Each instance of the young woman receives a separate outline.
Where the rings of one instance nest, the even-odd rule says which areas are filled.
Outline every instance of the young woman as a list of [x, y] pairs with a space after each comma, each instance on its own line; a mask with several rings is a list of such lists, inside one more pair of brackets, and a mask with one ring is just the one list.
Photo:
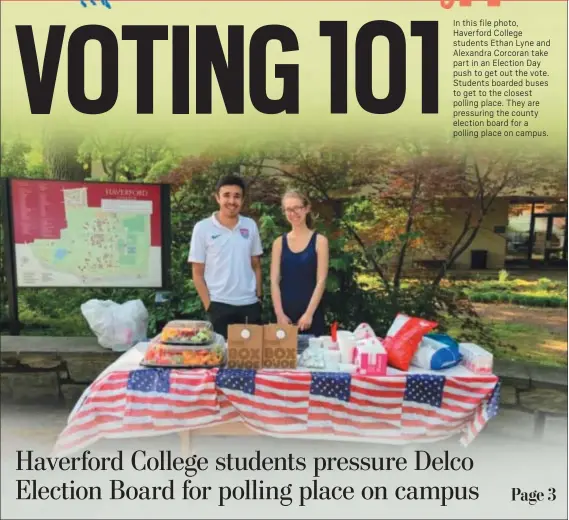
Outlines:
[[271, 275], [271, 294], [277, 322], [281, 324], [297, 324], [301, 333], [319, 336], [326, 335], [323, 309], [321, 303], [325, 288], [328, 271], [329, 253], [328, 239], [310, 228], [310, 203], [303, 194], [290, 190], [282, 197], [282, 208], [291, 227], [291, 231], [276, 239], [272, 248]]

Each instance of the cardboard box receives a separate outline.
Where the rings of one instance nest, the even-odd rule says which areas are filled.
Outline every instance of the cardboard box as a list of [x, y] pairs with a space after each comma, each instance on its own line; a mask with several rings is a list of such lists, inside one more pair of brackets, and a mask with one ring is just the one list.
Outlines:
[[354, 350], [354, 354], [353, 362], [358, 368], [357, 373], [362, 375], [381, 376], [385, 376], [387, 372], [388, 357], [387, 353], [380, 340], [376, 338], [363, 339], [358, 341]]
[[263, 350], [263, 368], [288, 369], [296, 369], [297, 365], [298, 327], [290, 325], [284, 326], [276, 324], [264, 325]]
[[493, 354], [487, 351], [478, 345], [471, 343], [459, 343], [459, 351], [462, 356], [462, 364], [470, 371], [477, 374], [492, 374], [493, 370]]
[[228, 326], [228, 333], [227, 350], [228, 361], [227, 366], [230, 368], [261, 369], [263, 366], [263, 327], [259, 325], [234, 324]]

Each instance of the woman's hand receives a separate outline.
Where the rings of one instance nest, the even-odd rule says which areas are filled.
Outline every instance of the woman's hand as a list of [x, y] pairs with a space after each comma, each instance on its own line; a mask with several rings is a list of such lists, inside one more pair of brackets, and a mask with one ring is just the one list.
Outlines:
[[278, 315], [277, 316], [277, 323], [280, 325], [289, 325], [292, 323], [290, 319], [287, 315], [283, 313]]
[[308, 313], [306, 313], [299, 319], [298, 323], [299, 329], [302, 331], [310, 329], [310, 328], [312, 324], [313, 316]]

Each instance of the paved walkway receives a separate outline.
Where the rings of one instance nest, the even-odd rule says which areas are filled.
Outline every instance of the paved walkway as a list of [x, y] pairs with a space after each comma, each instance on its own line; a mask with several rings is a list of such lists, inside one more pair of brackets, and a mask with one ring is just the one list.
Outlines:
[[[491, 508], [493, 518], [566, 518], [567, 461], [566, 440], [566, 423], [557, 436], [542, 444], [510, 435], [517, 430], [501, 431], [508, 421], [491, 422], [485, 432], [467, 449], [461, 447], [456, 438], [427, 447], [419, 445], [405, 450], [392, 446], [330, 442], [298, 441], [265, 437], [221, 438], [198, 437], [194, 442], [196, 455], [209, 460], [209, 469], [194, 476], [185, 476], [183, 471], [129, 471], [129, 461], [135, 450], [144, 450], [147, 457], [159, 455], [159, 450], [170, 450], [174, 456], [180, 455], [179, 439], [174, 435], [150, 438], [100, 442], [90, 448], [92, 456], [114, 456], [123, 449], [126, 470], [119, 472], [38, 472], [15, 472], [16, 450], [34, 450], [34, 455], [48, 455], [56, 436], [64, 426], [67, 410], [47, 406], [18, 406], [2, 406], [2, 517], [19, 518], [155, 518], [187, 518], [189, 509], [193, 518], [284, 518], [299, 517], [322, 518], [348, 518], [357, 510], [359, 518], [377, 518], [378, 506], [384, 518], [485, 518]], [[129, 486], [147, 486], [166, 485], [172, 478], [179, 498], [185, 479], [195, 486], [211, 486], [212, 498], [206, 501], [173, 501], [101, 500], [95, 509], [82, 502], [66, 501], [64, 507], [57, 501], [16, 501], [16, 479], [35, 478], [40, 486], [73, 481], [78, 485], [100, 486], [107, 499], [110, 492], [110, 479], [119, 479]], [[335, 469], [314, 477], [314, 457], [323, 457], [333, 462], [336, 458], [397, 457], [405, 456], [411, 469], [404, 471], [359, 472]], [[255, 457], [258, 449], [261, 457], [303, 458], [308, 462], [306, 471], [215, 471], [215, 461], [220, 457]], [[442, 486], [447, 488], [479, 486], [480, 499], [473, 501], [449, 501], [449, 506], [441, 507], [440, 500], [397, 500], [393, 493], [398, 486]], [[246, 491], [248, 481], [282, 490], [291, 485], [294, 503], [289, 507], [282, 507], [277, 499], [254, 501], [230, 499], [223, 508], [218, 507], [220, 486]], [[447, 449], [449, 457], [470, 457], [474, 462], [474, 471], [414, 471], [418, 450], [428, 449], [429, 457], [444, 457]], [[351, 486], [357, 491], [354, 500], [310, 500], [303, 509], [298, 506], [300, 485], [311, 489], [315, 484], [319, 490], [323, 486]], [[530, 509], [527, 504], [511, 503], [511, 488], [517, 486], [527, 490], [556, 487], [559, 501]], [[365, 486], [385, 487], [389, 500], [362, 500], [358, 495]]]

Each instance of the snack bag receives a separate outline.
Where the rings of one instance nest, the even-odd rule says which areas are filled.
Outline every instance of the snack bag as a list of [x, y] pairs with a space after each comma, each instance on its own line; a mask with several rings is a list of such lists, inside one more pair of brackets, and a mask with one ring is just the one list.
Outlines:
[[361, 340], [371, 338], [375, 338], [376, 334], [375, 333], [369, 324], [365, 323], [361, 323], [354, 331], [354, 335], [356, 340]]
[[423, 338], [414, 356], [411, 361], [411, 365], [432, 370], [441, 370], [450, 368], [459, 364], [461, 360], [461, 356], [458, 343], [446, 334], [429, 334]]
[[385, 338], [383, 344], [387, 351], [389, 365], [403, 371], [408, 371], [411, 361], [415, 354], [424, 335], [434, 329], [439, 324], [420, 318], [412, 317], [402, 314], [398, 314], [387, 333]]

